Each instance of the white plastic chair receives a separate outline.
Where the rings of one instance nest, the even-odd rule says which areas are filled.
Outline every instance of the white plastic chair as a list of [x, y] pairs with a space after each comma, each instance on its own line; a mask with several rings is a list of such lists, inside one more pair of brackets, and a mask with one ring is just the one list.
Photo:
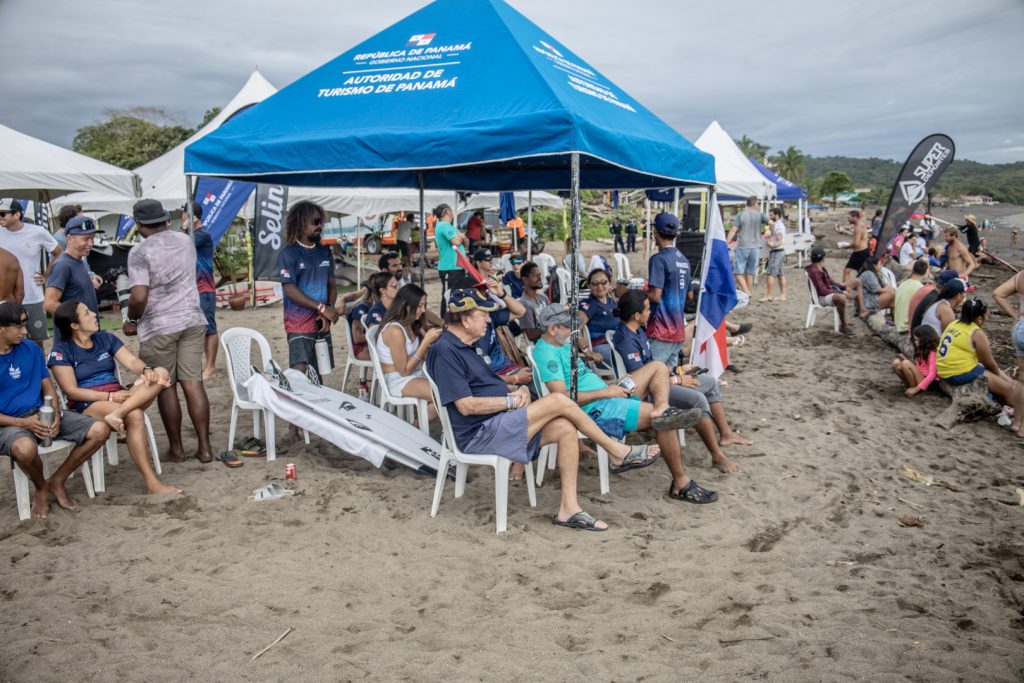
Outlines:
[[838, 309], [830, 305], [821, 304], [818, 294], [812, 281], [805, 271], [805, 276], [810, 294], [810, 302], [805, 323], [805, 329], [812, 327], [815, 323], [816, 318], [818, 311], [825, 311], [831, 309], [834, 315], [834, 331], [838, 332], [840, 328], [840, 317]]
[[[147, 439], [154, 470], [157, 475], [163, 474], [155, 437], [150, 419], [143, 410], [144, 424], [147, 434]], [[118, 436], [117, 432], [112, 432], [105, 445], [104, 449], [107, 455], [107, 462], [112, 466], [119, 465], [118, 442]], [[93, 459], [93, 478], [96, 491], [105, 492], [105, 474], [101, 457], [97, 467], [97, 460]], [[118, 383], [122, 382], [120, 366], [116, 368]]]
[[510, 254], [502, 254], [499, 261], [501, 271], [504, 273], [505, 272], [513, 271]]
[[[447, 476], [449, 463], [453, 460], [456, 464], [455, 498], [464, 496], [469, 465], [485, 465], [493, 468], [495, 472], [495, 504], [496, 534], [507, 531], [507, 519], [509, 476], [512, 461], [504, 457], [496, 455], [466, 454], [460, 451], [456, 443], [447, 408], [441, 404], [439, 391], [434, 381], [424, 369], [424, 373], [429, 383], [442, 426], [443, 433], [441, 454], [437, 468], [437, 475], [431, 509], [431, 517], [436, 517]], [[533, 463], [527, 463], [524, 468], [530, 506], [536, 508], [536, 487], [534, 476]]]
[[546, 283], [550, 273], [556, 266], [556, 262], [554, 258], [548, 254], [544, 253], [532, 255], [532, 261], [538, 265], [541, 271], [542, 278], [542, 282]]
[[[554, 470], [556, 465], [557, 451], [555, 444], [550, 444], [542, 447], [537, 462], [537, 475], [536, 482], [538, 486], [542, 485], [545, 472], [545, 463], [548, 469]], [[597, 451], [599, 473], [600, 493], [605, 495], [610, 491], [609, 470], [609, 459], [606, 451], [599, 444], [594, 444]], [[539, 370], [533, 356], [534, 345], [527, 346], [526, 357], [533, 372], [535, 383], [539, 396], [544, 397], [550, 394], [546, 384], [541, 378]], [[578, 437], [587, 438], [581, 432], [577, 431]]]
[[[105, 492], [104, 451], [108, 449], [112, 439], [115, 447], [115, 454], [110, 464], [117, 465], [116, 445], [117, 434], [112, 432], [105, 446], [97, 450], [83, 466], [85, 467], [91, 464], [91, 477], [87, 489], [96, 492]], [[53, 375], [51, 370], [50, 379], [56, 393], [56, 399], [62, 411], [69, 410], [67, 399]], [[42, 456], [44, 449], [40, 444], [38, 450], [43, 461], [45, 472], [46, 466], [46, 460]], [[55, 448], [51, 445], [46, 451], [48, 454], [66, 446]], [[75, 446], [71, 442], [59, 441], [60, 443]]]
[[373, 367], [376, 382], [380, 392], [379, 407], [384, 410], [389, 410], [389, 406], [394, 406], [394, 412], [399, 413], [402, 418], [411, 423], [416, 415], [420, 430], [429, 436], [429, 419], [428, 404], [426, 400], [412, 397], [395, 396], [390, 391], [385, 380], [376, 346], [377, 335], [379, 326], [374, 325], [367, 329], [366, 336]]
[[[587, 367], [604, 380], [614, 380], [616, 376], [613, 368], [609, 367], [602, 362], [598, 363], [587, 361], [586, 363]], [[593, 343], [590, 336], [587, 325], [583, 325], [580, 329], [580, 334], [586, 345], [586, 351], [594, 351]]]
[[625, 254], [616, 252], [614, 255], [614, 267], [616, 275], [616, 279], [629, 279], [633, 278], [627, 255]]
[[[346, 318], [341, 326], [343, 327], [347, 352], [346, 362], [341, 387], [341, 392], [346, 392], [347, 382], [350, 371], [354, 368], [359, 368], [359, 380], [365, 381], [366, 370], [370, 370], [371, 380], [376, 383], [376, 378], [372, 373], [373, 364], [372, 360], [363, 360], [355, 357], [351, 326]], [[371, 395], [375, 387], [371, 386]]]
[[[269, 343], [263, 335], [252, 329], [237, 327], [226, 330], [221, 334], [220, 341], [225, 353], [228, 379], [232, 394], [231, 415], [227, 449], [232, 450], [234, 446], [239, 410], [251, 410], [253, 415], [253, 433], [257, 438], [260, 433], [260, 416], [263, 416], [265, 424], [265, 441], [268, 461], [276, 460], [276, 443], [274, 414], [259, 404], [250, 401], [244, 384], [252, 375], [251, 344], [256, 343], [259, 348], [261, 359], [260, 367], [265, 368], [272, 357]], [[308, 431], [303, 430], [304, 442], [309, 445]]]
[[[13, 456], [7, 455], [1, 455], [10, 459], [13, 464], [13, 475], [18, 512], [20, 521], [30, 519], [32, 501], [30, 481]], [[43, 467], [43, 476], [48, 479], [52, 469], [48, 461], [48, 455], [67, 449], [69, 451], [75, 447], [75, 443], [65, 440], [54, 440], [49, 447], [38, 446], [38, 451]], [[90, 465], [90, 461], [86, 460], [78, 470], [82, 476], [88, 497], [94, 499], [96, 491], [94, 488]], [[100, 466], [102, 467], [103, 448], [99, 448], [92, 458], [93, 462], [99, 456]]]
[[570, 302], [572, 293], [571, 280], [571, 276], [570, 271], [562, 267], [558, 267], [555, 271], [559, 286], [560, 301], [567, 304]]
[[793, 246], [793, 250], [798, 254], [798, 262], [796, 267], [803, 267], [803, 260], [807, 253], [814, 245], [816, 240], [813, 234], [807, 233], [787, 233], [786, 238], [790, 240]]

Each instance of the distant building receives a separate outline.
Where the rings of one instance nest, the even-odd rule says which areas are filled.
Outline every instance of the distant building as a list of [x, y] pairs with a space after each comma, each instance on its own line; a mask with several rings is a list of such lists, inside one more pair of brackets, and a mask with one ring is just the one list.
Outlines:
[[960, 195], [960, 203], [965, 206], [974, 205], [991, 205], [996, 203], [991, 196], [985, 195]]

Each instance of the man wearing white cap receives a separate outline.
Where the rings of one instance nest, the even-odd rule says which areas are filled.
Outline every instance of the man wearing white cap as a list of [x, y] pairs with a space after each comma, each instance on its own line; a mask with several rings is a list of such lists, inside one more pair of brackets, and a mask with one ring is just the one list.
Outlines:
[[44, 254], [50, 254], [54, 261], [63, 252], [58, 243], [46, 229], [40, 226], [23, 222], [24, 209], [18, 199], [2, 198], [0, 202], [0, 248], [6, 249], [18, 259], [22, 273], [24, 285], [24, 295], [22, 304], [28, 315], [28, 336], [42, 348], [42, 342], [48, 338], [47, 316], [43, 306], [44, 294], [43, 286], [49, 273], [49, 269], [44, 273], [40, 272], [40, 265]]

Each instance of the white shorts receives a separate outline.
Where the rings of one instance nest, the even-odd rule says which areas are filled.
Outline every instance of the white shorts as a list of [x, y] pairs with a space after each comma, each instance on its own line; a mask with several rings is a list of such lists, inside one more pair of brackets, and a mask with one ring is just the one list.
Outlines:
[[397, 372], [389, 372], [384, 374], [384, 380], [387, 386], [389, 393], [396, 398], [405, 396], [403, 392], [406, 385], [414, 379], [419, 378], [424, 376], [422, 370], [418, 369], [410, 375], [404, 376]]

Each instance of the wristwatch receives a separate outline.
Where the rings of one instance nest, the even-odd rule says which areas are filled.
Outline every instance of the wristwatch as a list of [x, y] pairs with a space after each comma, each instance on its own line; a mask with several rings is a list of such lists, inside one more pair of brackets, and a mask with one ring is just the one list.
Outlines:
[[125, 323], [128, 324], [134, 325], [138, 325], [140, 319], [136, 318], [130, 318], [130, 317], [125, 319]]

